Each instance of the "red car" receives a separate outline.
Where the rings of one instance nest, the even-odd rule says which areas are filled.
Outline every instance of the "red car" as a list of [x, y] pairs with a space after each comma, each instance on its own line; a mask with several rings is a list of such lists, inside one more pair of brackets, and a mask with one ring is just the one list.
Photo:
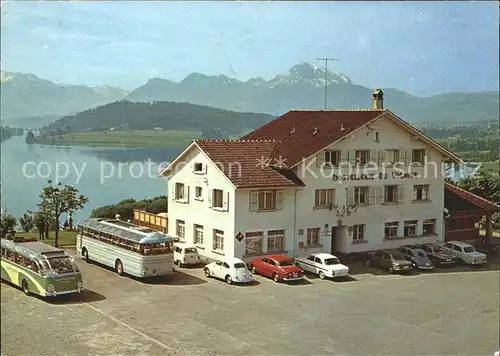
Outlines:
[[304, 276], [304, 271], [293, 263], [293, 259], [289, 257], [281, 255], [269, 255], [265, 257], [254, 259], [248, 262], [249, 269], [254, 274], [260, 274], [264, 276], [272, 278], [275, 282], [301, 280]]

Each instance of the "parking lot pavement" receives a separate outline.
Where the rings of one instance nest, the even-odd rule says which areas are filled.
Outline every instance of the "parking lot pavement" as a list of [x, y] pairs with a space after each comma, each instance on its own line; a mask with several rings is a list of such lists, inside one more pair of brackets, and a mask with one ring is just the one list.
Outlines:
[[343, 281], [320, 280], [310, 276], [303, 283], [279, 284], [260, 276], [250, 286], [229, 286], [222, 281], [204, 278], [202, 269], [181, 269], [169, 278], [143, 282], [127, 277], [120, 277], [108, 269], [78, 261], [84, 276], [85, 292], [77, 301], [69, 298], [50, 302], [34, 297], [25, 297], [20, 290], [2, 282], [1, 291], [1, 343], [3, 356], [46, 355], [345, 355], [449, 355], [453, 354], [491, 355], [498, 349], [499, 301], [499, 270], [470, 269], [454, 273], [433, 272], [407, 276], [358, 273]]

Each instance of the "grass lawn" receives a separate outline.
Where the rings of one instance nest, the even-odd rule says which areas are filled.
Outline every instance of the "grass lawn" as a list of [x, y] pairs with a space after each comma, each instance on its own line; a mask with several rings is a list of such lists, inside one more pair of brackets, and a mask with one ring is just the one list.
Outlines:
[[494, 172], [499, 173], [500, 169], [499, 170], [500, 165], [499, 161], [495, 161], [497, 162], [483, 162], [481, 168], [480, 167], [480, 172], [487, 172], [491, 173]]
[[[59, 247], [64, 246], [76, 245], [76, 239], [77, 231], [59, 231]], [[19, 232], [20, 233], [16, 233], [16, 237], [20, 237], [33, 238], [38, 239], [38, 232], [23, 233]], [[42, 242], [46, 243], [50, 245], [54, 245], [55, 232], [51, 231], [49, 234], [49, 240], [39, 240]]]
[[63, 135], [63, 140], [58, 136], [49, 136], [41, 138], [37, 138], [36, 143], [48, 145], [82, 146], [101, 147], [107, 146], [126, 147], [177, 147], [187, 145], [189, 141], [200, 137], [201, 132], [197, 131], [185, 131], [167, 130], [163, 131], [145, 130], [129, 130], [127, 131], [112, 131], [73, 133]]

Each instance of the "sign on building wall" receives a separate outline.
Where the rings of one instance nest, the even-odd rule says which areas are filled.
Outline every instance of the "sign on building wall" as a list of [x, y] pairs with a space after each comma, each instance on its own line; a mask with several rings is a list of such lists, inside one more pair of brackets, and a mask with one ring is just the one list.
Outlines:
[[235, 239], [239, 242], [241, 242], [243, 240], [244, 236], [244, 233], [243, 235], [240, 231], [235, 237]]
[[385, 180], [390, 178], [395, 179], [414, 179], [419, 178], [419, 174], [416, 172], [405, 173], [403, 172], [392, 172], [391, 174], [387, 173], [379, 172], [381, 173], [361, 174], [351, 174], [341, 175], [333, 174], [333, 181], [347, 181], [370, 180], [374, 180], [378, 179], [381, 180]]

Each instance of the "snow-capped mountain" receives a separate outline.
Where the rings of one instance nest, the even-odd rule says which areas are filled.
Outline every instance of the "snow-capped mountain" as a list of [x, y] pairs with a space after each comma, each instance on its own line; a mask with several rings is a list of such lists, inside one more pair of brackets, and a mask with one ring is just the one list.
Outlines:
[[352, 80], [343, 74], [336, 74], [328, 70], [328, 75], [325, 77], [325, 69], [312, 66], [311, 64], [303, 63], [294, 66], [285, 74], [275, 76], [275, 77], [266, 83], [271, 88], [281, 85], [297, 84], [298, 83], [309, 84], [316, 87], [325, 87], [325, 80], [327, 80], [329, 85], [332, 84], [353, 84]]

